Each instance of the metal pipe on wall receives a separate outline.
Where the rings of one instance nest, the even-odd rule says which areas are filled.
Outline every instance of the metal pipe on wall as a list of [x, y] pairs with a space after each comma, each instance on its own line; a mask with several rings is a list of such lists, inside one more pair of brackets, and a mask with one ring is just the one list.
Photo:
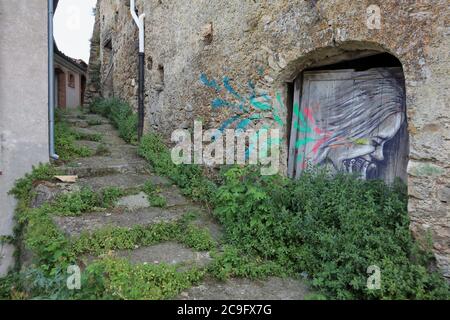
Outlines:
[[144, 120], [145, 115], [144, 108], [144, 91], [145, 75], [144, 71], [145, 59], [145, 33], [144, 24], [145, 12], [138, 17], [136, 13], [135, 0], [130, 0], [130, 9], [133, 19], [138, 27], [139, 31], [139, 48], [138, 81], [138, 140], [140, 140], [143, 134]]
[[143, 136], [144, 122], [145, 113], [144, 112], [144, 84], [145, 78], [144, 71], [145, 55], [143, 52], [139, 52], [139, 80], [138, 91], [139, 89], [138, 98], [138, 140], [140, 141], [141, 137]]
[[54, 127], [54, 119], [55, 97], [55, 89], [54, 84], [55, 79], [54, 74], [54, 54], [53, 31], [54, 2], [53, 0], [48, 0], [48, 107], [49, 129], [49, 152], [50, 158], [56, 160], [60, 158], [55, 152]]

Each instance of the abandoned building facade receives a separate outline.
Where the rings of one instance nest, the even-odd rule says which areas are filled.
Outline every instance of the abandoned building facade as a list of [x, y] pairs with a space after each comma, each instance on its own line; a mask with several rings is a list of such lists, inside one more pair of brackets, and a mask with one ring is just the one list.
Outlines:
[[[446, 277], [450, 277], [450, 112], [448, 104], [449, 74], [449, 10], [447, 1], [382, 1], [378, 0], [362, 1], [294, 1], [207, 1], [137, 0], [138, 14], [145, 13], [145, 130], [161, 133], [169, 142], [172, 130], [191, 128], [195, 120], [201, 120], [206, 128], [278, 128], [282, 131], [281, 162], [283, 174], [295, 177], [309, 164], [328, 165], [338, 170], [357, 172], [364, 178], [378, 178], [390, 183], [397, 177], [408, 183], [408, 207], [413, 235], [419, 239], [432, 238], [434, 252], [438, 265]], [[138, 32], [130, 13], [129, 1], [99, 0], [96, 9], [96, 21], [92, 44], [86, 96], [87, 103], [97, 96], [121, 98], [137, 108]]]
[[86, 83], [86, 78], [87, 64], [82, 60], [69, 57], [60, 51], [55, 44], [54, 56], [55, 84], [55, 105], [61, 109], [81, 107], [84, 103], [84, 98]]

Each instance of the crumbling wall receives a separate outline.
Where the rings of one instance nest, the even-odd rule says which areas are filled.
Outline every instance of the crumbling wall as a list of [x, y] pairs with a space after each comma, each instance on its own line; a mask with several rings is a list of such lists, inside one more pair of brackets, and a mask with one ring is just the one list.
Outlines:
[[101, 81], [100, 70], [101, 66], [100, 55], [100, 22], [98, 13], [101, 5], [101, 1], [98, 1], [95, 9], [96, 17], [92, 37], [90, 41], [91, 46], [90, 49], [90, 55], [87, 73], [86, 87], [84, 101], [85, 105], [87, 106], [96, 98], [101, 97]]
[[[346, 1], [342, 0], [246, 1], [237, 0], [219, 1], [196, 0], [192, 1], [149, 0], [138, 2], [139, 13], [145, 12], [146, 90], [146, 130], [159, 132], [168, 138], [174, 129], [192, 127], [194, 120], [203, 120], [204, 127], [217, 128], [237, 111], [226, 107], [213, 107], [211, 102], [218, 98], [240, 100], [228, 90], [222, 80], [227, 80], [240, 95], [248, 95], [249, 81], [261, 92], [265, 92], [273, 98], [279, 96], [281, 103], [279, 116], [283, 121], [283, 136], [285, 143], [288, 136], [289, 84], [303, 70], [315, 64], [322, 64], [351, 57], [365, 49], [390, 53], [401, 61], [406, 81], [406, 98], [410, 149], [408, 170], [409, 204], [412, 231], [418, 239], [430, 234], [433, 240], [433, 249], [439, 265], [446, 276], [450, 277], [450, 160], [450, 120], [448, 104], [449, 96], [449, 39], [448, 34], [449, 8], [446, 0], [427, 1], [397, 0]], [[137, 106], [137, 30], [129, 13], [128, 1], [99, 0], [100, 40], [113, 28], [114, 72], [114, 94]], [[369, 5], [377, 5], [380, 9], [379, 29], [371, 11]], [[287, 142], [282, 145], [282, 165], [287, 166]], [[267, 114], [263, 117], [270, 120], [271, 115]], [[215, 87], [213, 78], [220, 87]]]

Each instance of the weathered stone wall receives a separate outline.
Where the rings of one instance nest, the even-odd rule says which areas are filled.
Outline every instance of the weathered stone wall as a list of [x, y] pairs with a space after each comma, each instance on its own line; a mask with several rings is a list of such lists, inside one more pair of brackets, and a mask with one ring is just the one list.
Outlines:
[[[436, 258], [445, 275], [450, 277], [450, 119], [448, 103], [449, 97], [449, 13], [448, 2], [444, 0], [414, 1], [383, 0], [357, 1], [332, 0], [260, 1], [241, 0], [219, 1], [196, 0], [192, 1], [150, 0], [138, 1], [139, 13], [146, 12], [146, 130], [158, 131], [168, 138], [174, 129], [192, 127], [194, 119], [202, 119], [207, 127], [218, 128], [221, 122], [234, 113], [228, 108], [211, 108], [211, 100], [222, 95], [200, 82], [201, 74], [220, 81], [225, 75], [239, 92], [246, 92], [249, 79], [261, 90], [265, 90], [274, 98], [278, 92], [285, 106], [289, 105], [288, 84], [303, 70], [317, 63], [334, 62], [333, 57], [345, 58], [364, 50], [387, 52], [398, 58], [402, 64], [406, 81], [406, 97], [410, 146], [410, 159], [408, 167], [409, 209], [414, 234], [420, 238], [428, 233], [432, 236]], [[112, 40], [114, 68], [113, 77], [114, 94], [137, 106], [137, 30], [129, 13], [128, 1], [99, 0], [97, 19], [100, 24], [100, 43], [112, 31]], [[367, 7], [374, 4], [381, 8], [381, 29], [369, 29], [367, 23]], [[280, 117], [287, 122], [289, 112], [287, 106], [280, 111]], [[287, 143], [282, 149], [282, 164], [287, 165]], [[289, 132], [283, 126], [285, 142]]]
[[90, 41], [91, 46], [90, 49], [90, 55], [87, 73], [87, 78], [85, 95], [84, 100], [85, 105], [89, 105], [94, 99], [101, 96], [101, 83], [100, 70], [101, 66], [100, 57], [100, 21], [98, 13], [100, 9], [101, 1], [98, 1], [95, 11], [96, 13], [96, 18], [92, 37]]

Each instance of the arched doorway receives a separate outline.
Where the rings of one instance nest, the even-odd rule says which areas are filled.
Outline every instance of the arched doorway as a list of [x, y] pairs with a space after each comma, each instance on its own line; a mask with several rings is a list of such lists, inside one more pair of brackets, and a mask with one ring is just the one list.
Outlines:
[[65, 109], [66, 107], [66, 75], [63, 70], [59, 68], [55, 68], [55, 106], [59, 108]]
[[288, 173], [290, 177], [298, 177], [301, 172], [308, 167], [317, 165], [326, 167], [332, 170], [358, 174], [362, 179], [381, 179], [391, 184], [397, 176], [406, 182], [409, 147], [407, 128], [406, 106], [404, 76], [400, 61], [390, 54], [369, 54], [365, 57], [326, 65], [321, 65], [303, 70], [295, 79], [292, 94], [292, 114], [289, 144]]

